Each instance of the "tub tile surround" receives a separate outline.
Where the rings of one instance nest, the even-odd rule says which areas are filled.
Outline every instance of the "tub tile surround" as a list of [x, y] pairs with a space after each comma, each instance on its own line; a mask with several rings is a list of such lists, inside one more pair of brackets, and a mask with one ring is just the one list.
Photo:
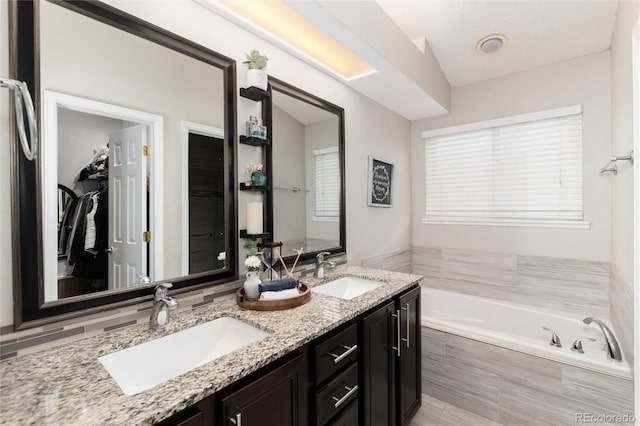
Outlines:
[[623, 415], [633, 413], [633, 384], [631, 380], [619, 378], [563, 364], [424, 327], [422, 331], [423, 341], [422, 358], [423, 378], [423, 392], [429, 396], [502, 424], [535, 425], [556, 425], [576, 424], [576, 413]]
[[[420, 282], [420, 276], [349, 266], [329, 272], [325, 281], [345, 276], [354, 276], [385, 282], [385, 284], [352, 300], [344, 300], [315, 293], [309, 303], [289, 310], [266, 312], [243, 310], [233, 300], [211, 303], [174, 315], [167, 330], [160, 332], [150, 331], [146, 323], [127, 327], [40, 352], [6, 360], [0, 363], [0, 404], [2, 408], [2, 422], [9, 424], [48, 424], [117, 425], [152, 424], [208, 396], [331, 330]], [[223, 316], [233, 317], [270, 332], [267, 337], [137, 395], [125, 397], [116, 383], [99, 363], [98, 357], [178, 331]], [[304, 282], [312, 286], [324, 282], [307, 277]]]
[[435, 288], [518, 303], [537, 307], [582, 315], [609, 318], [609, 263], [593, 262], [570, 259], [551, 258], [466, 250], [414, 247], [412, 251], [412, 273], [425, 276], [424, 285]]
[[620, 342], [624, 357], [630, 365], [633, 372], [634, 370], [634, 335], [635, 331], [634, 320], [634, 304], [633, 287], [631, 283], [626, 283], [620, 274], [615, 265], [612, 265], [610, 274], [609, 297], [611, 313], [610, 319], [616, 336]]
[[[148, 322], [151, 311], [151, 300], [118, 309], [114, 309], [48, 324], [24, 330], [14, 331], [13, 325], [0, 328], [0, 361], [44, 350], [129, 326]], [[171, 315], [190, 311], [204, 305], [235, 297], [235, 291], [243, 285], [244, 279], [216, 286], [175, 295], [170, 292], [180, 303], [178, 310]], [[295, 276], [304, 278], [313, 276], [315, 267], [314, 262], [297, 265]], [[330, 259], [340, 266], [347, 264], [347, 256], [345, 255], [334, 256]]]
[[397, 251], [369, 257], [361, 259], [361, 267], [386, 270], [408, 273], [411, 273], [412, 269], [412, 250], [405, 250], [403, 251]]

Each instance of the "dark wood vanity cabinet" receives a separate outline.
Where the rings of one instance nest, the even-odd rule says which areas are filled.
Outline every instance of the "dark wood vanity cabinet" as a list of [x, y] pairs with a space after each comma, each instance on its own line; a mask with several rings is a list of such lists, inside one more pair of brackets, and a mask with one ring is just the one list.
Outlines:
[[361, 409], [362, 425], [396, 426], [407, 425], [421, 404], [420, 288], [417, 287], [382, 305], [360, 319], [361, 374]]
[[421, 403], [420, 287], [416, 286], [304, 346], [162, 422], [162, 425], [198, 426], [203, 425], [240, 426], [285, 426], [289, 425], [342, 426], [372, 425], [387, 426], [403, 426], [408, 424]]
[[221, 426], [259, 425], [306, 426], [308, 415], [307, 409], [308, 397], [307, 370], [307, 355], [301, 354], [290, 361], [248, 384], [220, 398], [220, 410], [222, 417]]

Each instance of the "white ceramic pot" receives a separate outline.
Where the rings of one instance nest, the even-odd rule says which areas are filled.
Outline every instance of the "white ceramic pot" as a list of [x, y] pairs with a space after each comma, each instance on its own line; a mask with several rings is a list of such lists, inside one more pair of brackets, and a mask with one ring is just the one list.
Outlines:
[[263, 90], [267, 90], [268, 84], [268, 77], [266, 72], [262, 70], [256, 69], [249, 69], [247, 73], [246, 81], [247, 83], [247, 87], [255, 86]]
[[245, 295], [248, 299], [255, 300], [259, 299], [259, 290], [258, 285], [262, 282], [259, 277], [259, 271], [250, 271], [246, 273], [246, 279], [243, 286]]

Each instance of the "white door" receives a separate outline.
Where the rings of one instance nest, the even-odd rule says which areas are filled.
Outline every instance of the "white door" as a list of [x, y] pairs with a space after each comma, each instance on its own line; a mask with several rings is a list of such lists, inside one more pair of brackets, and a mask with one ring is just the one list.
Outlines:
[[108, 273], [109, 289], [117, 289], [130, 287], [139, 281], [139, 277], [148, 275], [147, 266], [147, 244], [143, 239], [143, 234], [147, 229], [147, 219], [146, 158], [143, 154], [143, 148], [147, 143], [147, 128], [141, 124], [110, 134], [109, 147], [109, 208], [108, 212], [109, 224], [109, 246]]

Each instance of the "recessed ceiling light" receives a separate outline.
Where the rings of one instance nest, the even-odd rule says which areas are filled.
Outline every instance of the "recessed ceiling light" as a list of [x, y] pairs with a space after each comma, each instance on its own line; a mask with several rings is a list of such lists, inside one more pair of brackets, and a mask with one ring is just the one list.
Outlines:
[[485, 55], [489, 55], [494, 54], [501, 50], [506, 46], [507, 42], [506, 36], [498, 34], [492, 34], [481, 39], [476, 45], [476, 51], [480, 54]]

